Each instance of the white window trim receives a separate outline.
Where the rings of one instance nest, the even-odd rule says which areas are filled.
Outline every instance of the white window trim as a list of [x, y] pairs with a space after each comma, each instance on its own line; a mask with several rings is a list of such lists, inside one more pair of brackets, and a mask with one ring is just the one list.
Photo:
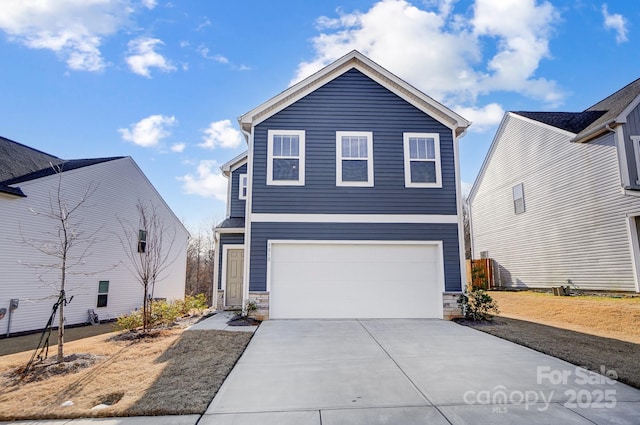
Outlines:
[[[267, 145], [268, 149], [267, 164], [267, 185], [298, 186], [305, 186], [305, 130], [268, 130], [268, 141]], [[273, 180], [273, 139], [274, 135], [295, 135], [299, 136], [299, 176], [298, 180]]]
[[[635, 158], [636, 169], [638, 174], [638, 179], [636, 180], [636, 184], [640, 184], [640, 135], [631, 135], [630, 138], [632, 142]], [[627, 165], [625, 164], [625, 166], [629, 166]]]
[[[524, 186], [522, 182], [512, 186], [512, 201], [515, 215], [519, 215], [522, 214], [526, 212], [526, 207], [524, 191]], [[521, 198], [516, 198], [515, 195], [515, 188], [517, 187], [520, 186], [522, 194]], [[516, 207], [516, 203], [518, 199], [522, 199], [522, 211], [518, 211]]]
[[[439, 133], [403, 133], [404, 157], [405, 188], [442, 188], [441, 167], [441, 161], [439, 137]], [[414, 137], [427, 138], [434, 138], [435, 162], [436, 182], [432, 183], [420, 182], [411, 182], [411, 161], [410, 154], [409, 139]]]
[[[341, 131], [336, 131], [336, 186], [361, 187], [374, 187], [374, 175], [373, 152], [373, 132]], [[342, 151], [341, 140], [343, 136], [354, 136], [361, 137], [363, 136], [367, 138], [367, 181], [360, 182], [346, 181], [342, 181]]]
[[[243, 193], [243, 185], [246, 189], [248, 193], [248, 176], [245, 172], [245, 174], [239, 174], [238, 199], [242, 200], [246, 200], [246, 193]], [[244, 181], [244, 186], [243, 183], [243, 179]]]

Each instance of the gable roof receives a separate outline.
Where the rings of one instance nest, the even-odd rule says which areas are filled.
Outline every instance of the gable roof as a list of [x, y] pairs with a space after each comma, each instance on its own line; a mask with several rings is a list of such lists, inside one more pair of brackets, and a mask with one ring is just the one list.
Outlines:
[[64, 161], [59, 158], [24, 145], [9, 139], [0, 136], [0, 182], [2, 182], [40, 170], [62, 162]]
[[582, 112], [536, 112], [514, 111], [513, 113], [576, 134], [571, 142], [586, 142], [595, 138], [612, 128], [626, 122], [626, 118], [633, 108], [640, 103], [640, 78], [593, 105]]
[[248, 155], [248, 151], [244, 151], [244, 152], [222, 165], [220, 168], [224, 176], [229, 176], [232, 171], [238, 168], [243, 165], [247, 162]]
[[319, 71], [290, 87], [284, 91], [238, 118], [241, 129], [247, 139], [252, 127], [267, 119], [288, 106], [351, 69], [356, 69], [427, 114], [433, 117], [454, 131], [456, 135], [462, 134], [471, 123], [459, 115], [398, 77], [388, 71], [359, 52], [354, 50]]
[[640, 99], [640, 78], [639, 78], [606, 98], [585, 110], [587, 111], [604, 111], [603, 115], [598, 119], [593, 122], [579, 133], [574, 141], [587, 141], [598, 135], [603, 131], [606, 131], [606, 126], [612, 124], [618, 125], [626, 122], [626, 116], [630, 111], [630, 107], [635, 107], [638, 103]]
[[53, 166], [59, 167], [63, 172], [118, 159], [125, 157], [92, 158], [86, 159], [65, 160], [29, 147], [9, 139], [0, 136], [0, 193], [20, 197], [26, 196], [20, 188], [11, 186], [19, 183], [45, 177], [55, 173]]
[[538, 112], [516, 111], [514, 113], [533, 120], [538, 121], [575, 134], [578, 134], [597, 120], [606, 112], [604, 111], [587, 111], [575, 113], [576, 112]]

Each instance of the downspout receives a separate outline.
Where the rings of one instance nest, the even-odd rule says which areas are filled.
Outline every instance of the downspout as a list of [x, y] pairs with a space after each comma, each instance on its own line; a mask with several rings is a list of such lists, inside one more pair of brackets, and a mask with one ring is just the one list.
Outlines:
[[614, 124], [618, 124], [614, 118], [604, 123], [604, 125], [595, 128], [591, 130], [584, 135], [580, 139], [574, 138], [572, 141], [574, 142], [583, 143], [592, 139], [596, 137], [604, 131], [610, 131], [614, 132], [615, 130], [610, 126]]
[[253, 144], [252, 133], [243, 128], [242, 122], [240, 122], [240, 130], [244, 136], [248, 145], [247, 160], [247, 190], [245, 208], [245, 227], [244, 248], [245, 252], [244, 259], [243, 290], [243, 303], [242, 305], [243, 313], [246, 313], [245, 309], [245, 303], [249, 298], [250, 267], [251, 257], [250, 259], [251, 239], [251, 216], [250, 212], [252, 207], [252, 198], [253, 150]]

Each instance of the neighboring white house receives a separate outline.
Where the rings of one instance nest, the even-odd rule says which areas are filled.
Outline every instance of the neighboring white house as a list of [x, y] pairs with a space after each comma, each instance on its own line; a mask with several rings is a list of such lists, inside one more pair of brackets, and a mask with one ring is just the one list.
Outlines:
[[534, 288], [569, 285], [588, 290], [639, 291], [640, 249], [638, 233], [640, 229], [640, 110], [640, 79], [636, 81], [582, 112], [510, 112], [505, 115], [469, 196], [472, 233], [472, 253], [474, 258], [495, 258], [499, 271], [500, 285], [509, 287]]
[[[171, 229], [165, 240], [175, 231], [175, 239], [170, 257], [175, 259], [161, 281], [156, 286], [152, 297], [172, 299], [183, 298], [185, 285], [187, 231], [136, 164], [131, 157], [64, 160], [0, 137], [0, 309], [4, 308], [8, 311], [0, 321], [0, 336], [8, 333], [10, 300], [19, 300], [17, 309], [11, 312], [11, 334], [44, 328], [58, 295], [58, 291], [46, 282], [59, 283], [59, 270], [39, 266], [56, 262], [55, 258], [43, 254], [25, 241], [52, 239], [58, 228], [55, 222], [37, 213], [50, 211], [50, 201], [57, 201], [56, 191], [61, 180], [62, 196], [72, 206], [91, 186], [95, 191], [77, 211], [81, 223], [78, 228], [87, 235], [95, 233], [97, 242], [92, 245], [82, 264], [72, 268], [67, 276], [67, 299], [73, 298], [65, 309], [66, 325], [87, 323], [89, 309], [94, 309], [100, 320], [111, 319], [140, 307], [143, 301], [143, 287], [126, 266], [128, 259], [119, 238], [123, 233], [120, 221], [138, 226], [139, 216], [136, 206], [140, 202], [154, 206], [167, 228]], [[51, 164], [62, 167], [62, 174], [54, 173]], [[71, 254], [78, 257], [78, 250]]]

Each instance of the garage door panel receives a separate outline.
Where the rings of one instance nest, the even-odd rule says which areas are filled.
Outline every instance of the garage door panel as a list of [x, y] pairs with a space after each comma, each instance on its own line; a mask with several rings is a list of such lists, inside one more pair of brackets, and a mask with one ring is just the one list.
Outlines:
[[270, 265], [270, 314], [272, 318], [341, 318], [400, 317], [442, 317], [442, 305], [441, 258], [439, 246], [432, 244], [346, 244], [324, 243], [273, 243], [271, 248]]

